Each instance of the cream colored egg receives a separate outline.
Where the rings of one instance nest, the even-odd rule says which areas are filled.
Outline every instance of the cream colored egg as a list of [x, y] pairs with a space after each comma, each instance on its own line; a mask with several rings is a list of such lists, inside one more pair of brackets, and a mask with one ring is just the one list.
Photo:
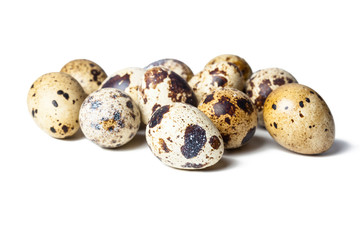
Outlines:
[[67, 73], [74, 77], [80, 84], [83, 88], [87, 95], [97, 90], [101, 84], [107, 77], [105, 71], [96, 63], [86, 59], [77, 59], [71, 61], [64, 65], [60, 71], [61, 72]]
[[57, 138], [65, 138], [73, 135], [78, 131], [79, 127], [78, 115], [82, 103], [86, 96], [86, 94], [78, 82], [71, 76], [65, 73], [54, 72], [45, 74], [38, 78], [32, 85], [28, 93], [27, 101], [28, 109], [37, 125], [43, 130], [51, 136]]
[[333, 145], [335, 134], [335, 127], [334, 120], [329, 108], [323, 98], [314, 90], [306, 86], [295, 83], [281, 86], [270, 93], [265, 102], [264, 109], [264, 117], [265, 127], [273, 138], [282, 146], [294, 152], [305, 154], [319, 154], [328, 150]]
[[80, 120], [80, 125], [85, 137], [94, 142], [98, 145], [105, 148], [114, 148], [119, 147], [129, 142], [136, 134], [140, 126], [140, 113], [137, 106], [130, 96], [120, 90], [113, 88], [103, 88], [92, 93], [85, 99], [81, 107], [79, 116]]
[[176, 73], [185, 80], [188, 81], [192, 78], [194, 74], [193, 73], [189, 66], [187, 65], [183, 62], [176, 59], [162, 59], [157, 61], [156, 61], [148, 65], [146, 68], [147, 69], [157, 66], [163, 67]]
[[213, 64], [224, 61], [232, 63], [236, 65], [239, 69], [244, 77], [245, 81], [246, 80], [252, 75], [252, 70], [249, 64], [242, 58], [236, 55], [228, 54], [224, 54], [216, 57], [209, 61], [206, 65], [206, 67]]
[[155, 67], [148, 69], [145, 73], [144, 78], [140, 87], [139, 94], [139, 107], [141, 112], [143, 124], [147, 124], [152, 114], [159, 108], [164, 105], [170, 104], [174, 102], [182, 102], [190, 104], [196, 106], [197, 102], [195, 95], [186, 81], [174, 72], [169, 70], [162, 67]]
[[263, 69], [253, 73], [249, 80], [246, 83], [246, 88], [245, 93], [248, 95], [255, 105], [258, 113], [258, 122], [259, 126], [264, 126], [263, 113], [264, 102], [269, 94], [275, 89], [285, 84], [292, 83], [297, 83], [297, 80], [288, 72], [282, 69], [278, 68], [266, 68], [268, 69]]
[[234, 64], [227, 62], [218, 62], [208, 66], [204, 68], [204, 70], [194, 76], [189, 82], [189, 84], [194, 92], [197, 98], [199, 103], [203, 97], [220, 87], [225, 87], [238, 89], [238, 90], [242, 91], [245, 85], [245, 80], [242, 74], [239, 70]]
[[226, 149], [238, 148], [248, 143], [255, 133], [257, 124], [257, 113], [254, 105], [246, 94], [236, 89], [224, 88], [220, 88], [203, 98], [197, 107], [209, 117], [218, 129], [223, 137], [225, 148]]
[[188, 104], [180, 103], [173, 103], [169, 105], [165, 105], [158, 109], [152, 116], [146, 128], [146, 140], [152, 152], [165, 164], [174, 168], [187, 169], [200, 169], [209, 167], [217, 163], [222, 157], [224, 150], [224, 144], [220, 133], [208, 117], [197, 108]]
[[125, 68], [118, 71], [114, 73], [105, 79], [101, 85], [100, 88], [116, 88], [123, 91], [129, 95], [135, 102], [137, 105], [138, 103], [138, 91], [140, 86], [146, 70], [142, 68], [134, 67], [128, 67], [130, 68]]

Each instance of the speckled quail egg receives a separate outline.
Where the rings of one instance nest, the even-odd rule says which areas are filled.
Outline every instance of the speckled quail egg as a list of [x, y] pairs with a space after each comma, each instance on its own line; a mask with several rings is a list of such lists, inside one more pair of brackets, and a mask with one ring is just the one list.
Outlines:
[[237, 67], [237, 66], [229, 62], [222, 61], [224, 62], [218, 62], [213, 64], [206, 67], [199, 73], [194, 76], [189, 82], [189, 84], [194, 92], [197, 98], [199, 103], [203, 97], [219, 87], [225, 87], [234, 88], [239, 90], [243, 90], [245, 83], [244, 77]]
[[163, 67], [176, 73], [184, 79], [184, 80], [189, 81], [193, 76], [194, 75], [190, 67], [181, 61], [174, 59], [162, 59], [149, 64], [146, 68], [146, 69], [153, 68], [151, 67], [158, 66]]
[[151, 150], [162, 162], [171, 167], [183, 169], [202, 169], [213, 165], [219, 161], [223, 155], [224, 149], [223, 141], [219, 131], [207, 116], [195, 107], [188, 104], [180, 103], [174, 103], [169, 105], [165, 105], [156, 110], [152, 116], [146, 128], [146, 140]]
[[319, 154], [329, 149], [333, 145], [335, 134], [335, 126], [333, 117], [324, 99], [314, 90], [306, 86], [294, 83], [281, 86], [270, 93], [265, 102], [264, 109], [264, 115], [265, 127], [278, 144], [292, 151], [303, 154]]
[[43, 130], [51, 136], [57, 138], [65, 138], [73, 135], [78, 131], [79, 127], [78, 115], [82, 103], [86, 96], [86, 94], [78, 82], [74, 78], [69, 75], [64, 73], [55, 72], [45, 74], [38, 78], [32, 85], [28, 93], [27, 101], [28, 109], [37, 125]]
[[252, 75], [252, 70], [248, 63], [242, 58], [236, 55], [228, 54], [222, 54], [224, 55], [220, 55], [214, 58], [207, 63], [206, 66], [212, 65], [216, 63], [224, 61], [232, 63], [236, 65], [239, 69], [244, 77], [245, 81], [246, 80]]
[[245, 92], [250, 98], [256, 106], [258, 113], [258, 122], [259, 126], [264, 126], [263, 113], [263, 109], [264, 103], [268, 95], [275, 89], [285, 84], [290, 83], [297, 83], [297, 80], [288, 72], [282, 69], [278, 68], [266, 68], [268, 69], [263, 69], [253, 73], [249, 80], [246, 83], [246, 88]]
[[126, 93], [138, 104], [138, 90], [140, 86], [143, 77], [146, 70], [142, 68], [134, 67], [130, 67], [118, 71], [111, 75], [105, 79], [100, 87], [101, 88], [116, 88], [125, 92]]
[[137, 106], [130, 96], [120, 90], [113, 88], [103, 88], [92, 93], [85, 99], [81, 107], [79, 116], [81, 129], [86, 137], [100, 146], [106, 148], [114, 148], [122, 146], [131, 140], [136, 134], [140, 125], [140, 113]]
[[236, 89], [226, 88], [220, 88], [203, 98], [203, 99], [199, 104], [198, 108], [208, 116], [219, 130], [223, 138], [225, 149], [230, 149], [239, 147], [249, 142], [249, 141], [253, 136], [256, 130], [257, 122], [257, 117], [256, 108], [246, 94]]
[[196, 106], [197, 102], [195, 95], [186, 81], [174, 72], [169, 70], [162, 67], [154, 67], [147, 70], [144, 75], [144, 78], [140, 87], [139, 94], [139, 107], [141, 112], [142, 118], [143, 123], [146, 125], [151, 116], [159, 107], [175, 102], [182, 102], [190, 104]]
[[71, 61], [64, 65], [60, 71], [69, 74], [75, 78], [80, 84], [83, 88], [87, 95], [98, 89], [101, 84], [107, 77], [107, 75], [103, 69], [97, 64], [89, 60], [83, 59], [78, 59]]

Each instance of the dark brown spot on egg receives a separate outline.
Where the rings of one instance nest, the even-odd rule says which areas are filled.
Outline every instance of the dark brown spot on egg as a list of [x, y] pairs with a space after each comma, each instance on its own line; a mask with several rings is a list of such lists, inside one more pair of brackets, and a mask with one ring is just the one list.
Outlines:
[[228, 81], [225, 77], [214, 75], [213, 74], [212, 79], [211, 85], [215, 86], [215, 82], [219, 88], [220, 87], [221, 87], [225, 85]]
[[57, 93], [59, 95], [61, 95], [65, 93], [61, 90], [58, 90]]
[[273, 124], [276, 129], [277, 129], [277, 123], [275, 121]]
[[278, 78], [274, 80], [273, 81], [274, 85], [276, 85], [280, 86], [285, 84], [285, 82], [284, 78]]
[[209, 143], [213, 149], [218, 149], [220, 147], [221, 143], [218, 137], [214, 135], [214, 136], [211, 137], [209, 141]]
[[304, 106], [304, 105], [303, 101], [301, 101], [300, 100], [299, 105], [302, 109]]
[[102, 88], [116, 88], [123, 91], [129, 86], [130, 82], [130, 75], [126, 73], [126, 74], [122, 76], [118, 75], [116, 75], [112, 77], [103, 84]]
[[154, 104], [154, 106], [152, 108], [152, 113], [153, 113], [160, 107], [162, 106], [159, 104]]
[[35, 93], [31, 96], [34, 97], [36, 96], [36, 93]]
[[242, 99], [237, 99], [237, 103], [238, 107], [247, 113], [250, 114], [254, 111], [254, 109], [251, 101], [245, 98], [240, 98]]
[[241, 145], [243, 145], [249, 141], [254, 135], [256, 130], [256, 127], [251, 128], [249, 131], [248, 131], [246, 135], [243, 139], [241, 143]]
[[252, 90], [247, 90], [246, 93], [250, 98], [254, 95], [253, 94]]
[[227, 72], [223, 70], [218, 69], [220, 68], [215, 68], [215, 69], [209, 72], [209, 74], [213, 75], [218, 74], [227, 75]]
[[207, 95], [203, 102], [205, 104], [213, 100], [214, 98], [214, 94], [210, 94], [208, 95]]
[[131, 101], [127, 101], [126, 104], [126, 105], [129, 109], [133, 109], [133, 105]]
[[226, 123], [230, 125], [230, 118], [226, 117], [225, 120]]
[[316, 94], [318, 98], [322, 101], [324, 101], [322, 97], [318, 94]]
[[68, 131], [68, 126], [64, 125], [63, 124], [62, 129], [64, 132], [65, 133], [69, 132]]
[[310, 99], [308, 98], [304, 99], [306, 100], [306, 102], [310, 103]]
[[231, 139], [230, 135], [224, 134], [222, 134], [222, 136], [224, 143], [228, 143], [230, 140]]
[[52, 103], [54, 107], [58, 107], [58, 103], [55, 101], [57, 100], [53, 100]]
[[288, 83], [293, 83], [295, 81], [291, 78], [288, 77], [286, 78]]
[[205, 166], [206, 164], [197, 163], [193, 163], [187, 162], [188, 163], [184, 163], [186, 164], [181, 166], [181, 167], [186, 168], [201, 168]]
[[165, 142], [161, 137], [159, 140], [160, 147], [161, 145], [162, 150], [165, 150], [163, 151], [167, 153], [170, 152], [170, 150], [167, 146]]
[[300, 112], [299, 111], [299, 116], [302, 118], [305, 116]]
[[180, 76], [174, 72], [171, 72], [169, 75], [170, 80], [168, 97], [174, 102], [184, 102], [192, 105], [195, 106], [197, 105], [197, 100], [191, 88], [185, 80]]
[[152, 115], [150, 119], [148, 125], [149, 123], [149, 128], [152, 128], [161, 123], [164, 114], [165, 114], [170, 111], [169, 110], [170, 106], [169, 105], [165, 105], [155, 111]]
[[198, 125], [195, 125], [191, 124], [186, 127], [184, 137], [184, 144], [181, 148], [181, 152], [184, 157], [188, 159], [192, 158], [198, 155], [198, 154], [203, 147], [206, 142], [206, 132], [203, 128]]
[[217, 103], [214, 104], [213, 107], [215, 115], [218, 117], [222, 115], [228, 114], [232, 117], [235, 112], [235, 106], [231, 103], [229, 98], [224, 96], [222, 96]]
[[152, 88], [155, 88], [156, 86], [156, 85], [164, 81], [164, 79], [168, 77], [168, 72], [160, 67], [155, 67], [150, 69], [145, 72], [144, 79], [146, 83], [146, 88], [149, 88], [151, 84]]
[[272, 91], [273, 90], [269, 87], [268, 83], [270, 83], [270, 81], [268, 80], [264, 80], [259, 86], [260, 90], [259, 92], [259, 96], [255, 99], [255, 103], [256, 107], [260, 110], [264, 109], [263, 108], [264, 103], [267, 97]]
[[56, 131], [54, 127], [51, 127], [50, 130], [51, 132], [56, 133]]

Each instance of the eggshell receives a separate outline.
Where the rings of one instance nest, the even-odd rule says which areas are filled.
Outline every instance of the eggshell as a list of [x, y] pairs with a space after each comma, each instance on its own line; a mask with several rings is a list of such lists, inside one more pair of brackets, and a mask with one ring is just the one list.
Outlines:
[[77, 59], [71, 61], [64, 65], [60, 71], [61, 72], [67, 73], [74, 77], [80, 84], [83, 88], [87, 95], [98, 89], [101, 84], [107, 77], [105, 71], [97, 64], [89, 60], [85, 59]]
[[142, 68], [132, 67], [128, 67], [130, 68], [125, 68], [118, 71], [114, 73], [105, 79], [100, 87], [101, 88], [116, 88], [123, 91], [129, 95], [136, 103], [137, 104], [139, 103], [138, 98], [138, 91], [140, 86], [146, 70]]
[[328, 150], [333, 145], [335, 134], [335, 127], [334, 120], [329, 108], [323, 98], [314, 90], [306, 86], [295, 83], [281, 86], [270, 93], [265, 102], [264, 109], [264, 115], [265, 127], [273, 138], [282, 146], [294, 152], [305, 154], [319, 154]]
[[114, 148], [122, 146], [131, 140], [136, 134], [140, 125], [140, 113], [137, 106], [130, 96], [120, 90], [113, 88], [103, 88], [92, 93], [85, 99], [81, 107], [79, 116], [81, 129], [86, 137], [100, 146], [106, 148]]
[[220, 88], [203, 98], [198, 107], [203, 112], [211, 119], [222, 135], [224, 141], [225, 149], [230, 149], [239, 147], [245, 145], [253, 136], [256, 130], [257, 122], [257, 113], [254, 105], [246, 94], [236, 89], [224, 88]]
[[231, 63], [222, 61], [224, 62], [218, 62], [213, 64], [206, 67], [199, 73], [192, 78], [189, 82], [189, 84], [194, 92], [197, 98], [198, 102], [200, 102], [202, 98], [216, 89], [220, 87], [225, 87], [234, 88], [242, 91], [245, 85], [245, 80], [242, 74], [237, 67], [237, 66]]
[[263, 69], [253, 73], [249, 80], [246, 83], [246, 93], [254, 103], [257, 109], [258, 115], [258, 122], [259, 126], [264, 126], [263, 113], [264, 102], [269, 94], [275, 89], [285, 84], [292, 83], [297, 83], [297, 80], [288, 72], [282, 69], [278, 68], [266, 68], [268, 69]]
[[224, 54], [216, 57], [209, 61], [206, 65], [206, 67], [213, 64], [224, 61], [232, 63], [236, 65], [239, 69], [244, 77], [245, 81], [246, 80], [252, 75], [252, 70], [249, 64], [242, 58], [236, 55], [228, 54]]
[[157, 61], [156, 61], [148, 65], [146, 68], [147, 69], [157, 66], [163, 67], [176, 73], [185, 80], [188, 81], [192, 78], [194, 74], [193, 73], [189, 66], [184, 63], [184, 62], [174, 59], [162, 59]]
[[158, 109], [152, 116], [146, 128], [146, 140], [151, 150], [162, 162], [171, 167], [183, 169], [202, 169], [213, 165], [219, 161], [223, 155], [224, 149], [223, 141], [220, 133], [208, 117], [194, 106], [182, 103], [174, 103], [169, 105], [165, 105]]
[[190, 104], [196, 106], [197, 102], [195, 95], [186, 81], [174, 72], [169, 70], [162, 67], [155, 67], [148, 69], [145, 73], [144, 78], [140, 87], [139, 94], [139, 107], [141, 112], [143, 124], [147, 124], [151, 116], [159, 107], [175, 102], [182, 102]]
[[73, 135], [78, 131], [79, 127], [78, 116], [81, 105], [86, 96], [86, 94], [78, 82], [71, 76], [65, 73], [54, 72], [45, 74], [38, 78], [32, 85], [28, 93], [27, 101], [28, 109], [37, 125], [43, 130], [51, 136], [57, 138], [65, 138]]

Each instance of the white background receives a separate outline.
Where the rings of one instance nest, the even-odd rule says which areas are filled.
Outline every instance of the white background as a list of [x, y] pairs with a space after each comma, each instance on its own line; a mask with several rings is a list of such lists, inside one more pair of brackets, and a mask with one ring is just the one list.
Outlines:
[[[21, 239], [222, 239], [360, 239], [360, 206], [359, 111], [360, 15], [355, 1], [216, 1], [90, 1], [4, 1], [0, 3], [1, 134], [0, 167], [0, 240]], [[26, 98], [31, 84], [42, 74], [57, 71], [68, 61], [79, 58], [86, 58], [97, 62], [109, 74], [128, 66], [142, 67], [161, 58], [175, 58], [186, 62], [196, 74], [211, 58], [224, 53], [236, 54], [246, 59], [254, 71], [269, 67], [280, 67], [292, 73], [300, 83], [310, 86], [321, 94], [331, 109], [336, 122], [336, 139], [332, 148], [326, 153], [319, 156], [304, 156], [287, 151], [275, 143], [265, 130], [258, 129], [250, 144], [240, 149], [227, 152], [216, 166], [204, 171], [183, 171], [170, 168], [160, 162], [150, 151], [141, 132], [128, 144], [116, 150], [103, 149], [85, 139], [81, 133], [69, 140], [58, 140], [50, 137], [38, 128], [27, 111]]]

